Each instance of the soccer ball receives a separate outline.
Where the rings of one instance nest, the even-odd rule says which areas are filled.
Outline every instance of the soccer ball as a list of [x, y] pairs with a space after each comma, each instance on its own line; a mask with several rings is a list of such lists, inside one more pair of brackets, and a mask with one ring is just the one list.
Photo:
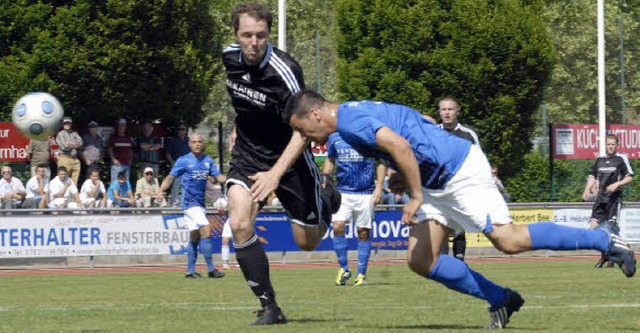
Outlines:
[[53, 95], [43, 92], [32, 92], [20, 98], [13, 108], [12, 117], [13, 125], [25, 136], [32, 139], [46, 139], [57, 131], [60, 127], [64, 112], [62, 105]]

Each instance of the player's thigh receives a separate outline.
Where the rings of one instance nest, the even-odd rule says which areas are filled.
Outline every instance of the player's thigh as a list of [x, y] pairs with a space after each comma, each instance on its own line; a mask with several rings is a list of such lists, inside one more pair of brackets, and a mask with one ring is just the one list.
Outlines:
[[[314, 162], [304, 154], [294, 165], [294, 167], [281, 178], [280, 184], [275, 192], [292, 222], [303, 227], [310, 227], [317, 226], [320, 222], [321, 216], [323, 213], [323, 203], [321, 197], [321, 188], [319, 178], [319, 172]], [[327, 222], [330, 215], [330, 210], [327, 216]]]
[[184, 218], [188, 228], [190, 231], [197, 230], [204, 226], [208, 226], [209, 224], [204, 208], [195, 206], [197, 207], [192, 207], [184, 210]]
[[344, 221], [348, 222], [352, 221], [353, 214], [355, 209], [354, 204], [355, 203], [354, 198], [352, 194], [345, 193], [341, 195], [341, 204], [339, 209], [336, 213], [332, 215], [332, 222], [340, 221]]
[[409, 235], [409, 244], [407, 254], [408, 263], [412, 270], [421, 275], [427, 274], [432, 268], [439, 255], [443, 243], [451, 231], [445, 226], [435, 221], [431, 220], [411, 227]]
[[357, 228], [371, 229], [375, 206], [372, 195], [364, 194], [366, 195], [357, 195], [355, 201], [354, 205], [353, 220]]
[[253, 230], [253, 227], [258, 209], [258, 204], [253, 201], [246, 185], [234, 184], [228, 188], [227, 196], [228, 206], [229, 224], [232, 230], [240, 230], [249, 229]]

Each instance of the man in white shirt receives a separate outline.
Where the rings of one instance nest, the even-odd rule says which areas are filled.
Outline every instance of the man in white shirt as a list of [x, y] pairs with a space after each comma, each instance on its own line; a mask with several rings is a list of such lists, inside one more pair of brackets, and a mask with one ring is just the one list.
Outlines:
[[49, 184], [48, 195], [49, 193], [49, 199], [48, 208], [78, 208], [80, 203], [77, 186], [73, 182], [68, 176], [66, 167], [58, 167], [58, 176], [51, 180]]
[[3, 166], [1, 170], [2, 174], [2, 178], [0, 180], [0, 196], [1, 204], [3, 209], [30, 208], [23, 205], [26, 194], [26, 190], [21, 181], [17, 178], [12, 176], [12, 169], [8, 166]]
[[26, 185], [26, 192], [25, 203], [28, 202], [32, 207], [42, 209], [47, 207], [47, 192], [48, 188], [49, 180], [46, 176], [45, 171], [45, 165], [37, 165], [34, 170], [34, 176], [30, 178]]
[[106, 191], [105, 187], [103, 183], [100, 179], [100, 170], [96, 168], [92, 168], [90, 172], [88, 179], [84, 181], [80, 191], [80, 203], [82, 208], [95, 208], [93, 207], [105, 208], [107, 200], [106, 195]]

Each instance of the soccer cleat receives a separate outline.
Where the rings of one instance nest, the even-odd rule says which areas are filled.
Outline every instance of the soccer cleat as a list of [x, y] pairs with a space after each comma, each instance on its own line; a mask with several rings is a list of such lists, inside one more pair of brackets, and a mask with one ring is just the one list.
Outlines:
[[213, 269], [215, 270], [209, 272], [208, 275], [209, 278], [221, 278], [225, 276], [225, 273], [220, 271], [216, 269]]
[[258, 317], [258, 319], [254, 322], [249, 326], [265, 325], [284, 324], [288, 322], [284, 314], [281, 310], [277, 305], [273, 304], [274, 305], [268, 305], [259, 310], [255, 311]]
[[490, 315], [490, 322], [486, 329], [488, 330], [501, 329], [505, 328], [509, 320], [513, 313], [519, 310], [525, 302], [523, 298], [517, 292], [507, 288], [505, 291], [505, 301], [503, 305], [498, 307], [491, 306], [489, 309]]
[[351, 272], [342, 268], [340, 268], [335, 281], [336, 286], [341, 286], [346, 285], [347, 280], [351, 277]]
[[203, 277], [199, 274], [200, 273], [194, 272], [190, 273], [187, 273], [185, 274], [185, 278], [189, 279], [191, 278], [195, 279], [199, 279]]
[[364, 274], [358, 274], [354, 283], [354, 286], [361, 286], [366, 285], [366, 279]]
[[606, 259], [602, 258], [595, 264], [594, 268], [601, 268], [605, 265], [604, 264], [608, 262]]
[[628, 245], [619, 235], [619, 229], [610, 221], [607, 221], [600, 223], [596, 230], [600, 230], [606, 233], [609, 237], [609, 242], [610, 242], [608, 251], [602, 253], [604, 260], [617, 264], [625, 275], [627, 277], [632, 277], [636, 271], [636, 260], [633, 252]]
[[230, 266], [229, 264], [225, 262], [223, 265], [223, 269], [228, 270], [230, 270]]

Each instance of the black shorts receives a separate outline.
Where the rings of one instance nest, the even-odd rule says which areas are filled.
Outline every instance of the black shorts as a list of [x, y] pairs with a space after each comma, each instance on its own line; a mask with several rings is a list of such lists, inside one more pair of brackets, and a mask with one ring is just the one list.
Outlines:
[[[321, 195], [320, 174], [310, 149], [306, 149], [294, 165], [282, 177], [275, 193], [292, 222], [304, 226], [314, 226], [320, 224], [320, 219], [331, 222], [331, 209], [328, 203], [324, 203]], [[260, 162], [247, 157], [235, 156], [231, 161], [226, 183], [227, 189], [234, 185], [240, 185], [249, 190], [253, 183], [247, 176], [260, 172], [268, 171], [272, 167], [271, 163]], [[261, 202], [260, 207], [264, 206], [265, 202]]]
[[619, 204], [618, 200], [612, 201], [614, 202], [608, 201], [601, 201], [597, 199], [593, 206], [591, 220], [597, 220], [598, 223], [603, 223], [601, 222], [607, 221], [617, 216]]

